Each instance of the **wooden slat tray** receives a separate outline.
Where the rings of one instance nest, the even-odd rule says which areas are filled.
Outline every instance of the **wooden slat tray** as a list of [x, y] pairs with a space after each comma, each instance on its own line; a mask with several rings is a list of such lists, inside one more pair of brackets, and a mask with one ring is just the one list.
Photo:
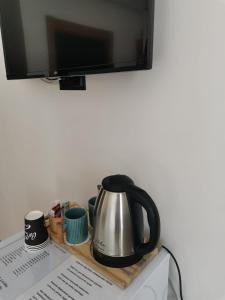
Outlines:
[[[106, 277], [116, 285], [123, 289], [127, 288], [132, 282], [140, 273], [149, 262], [158, 254], [160, 249], [160, 245], [157, 246], [155, 250], [147, 255], [141, 260], [136, 264], [129, 267], [123, 268], [112, 268], [104, 266], [97, 262], [93, 257], [90, 249], [91, 243], [90, 241], [84, 244], [77, 246], [69, 246], [64, 243], [60, 243], [56, 235], [49, 230], [50, 238], [62, 246], [72, 254], [81, 259], [85, 263], [98, 272]], [[70, 206], [73, 207], [80, 207], [76, 203]]]

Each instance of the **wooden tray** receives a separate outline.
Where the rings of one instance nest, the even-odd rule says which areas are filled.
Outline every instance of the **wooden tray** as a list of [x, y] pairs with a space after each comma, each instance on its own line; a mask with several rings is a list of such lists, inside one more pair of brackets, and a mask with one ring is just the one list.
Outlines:
[[[50, 231], [50, 227], [48, 227], [51, 239], [62, 246], [72, 254], [81, 259], [85, 263], [95, 270], [95, 271], [100, 273], [106, 277], [116, 285], [124, 289], [128, 287], [131, 283], [138, 275], [151, 260], [158, 254], [161, 246], [159, 244], [155, 250], [147, 255], [141, 260], [136, 264], [129, 267], [123, 268], [112, 268], [104, 266], [97, 262], [92, 256], [90, 248], [92, 243], [90, 241], [84, 244], [77, 246], [69, 246], [64, 243], [60, 243], [55, 234]], [[70, 206], [73, 207], [80, 207], [76, 203]]]

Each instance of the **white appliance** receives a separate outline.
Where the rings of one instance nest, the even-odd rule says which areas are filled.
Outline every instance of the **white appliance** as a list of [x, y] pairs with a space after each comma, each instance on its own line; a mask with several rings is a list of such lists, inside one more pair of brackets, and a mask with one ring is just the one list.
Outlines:
[[56, 244], [51, 243], [42, 252], [33, 254], [27, 253], [24, 249], [24, 233], [22, 232], [0, 243], [0, 300], [13, 300], [46, 299], [62, 300], [60, 299], [94, 300], [167, 300], [169, 264], [170, 255], [162, 249], [159, 254], [151, 261], [127, 289], [123, 290], [118, 287], [84, 263], [78, 258], [72, 255]]

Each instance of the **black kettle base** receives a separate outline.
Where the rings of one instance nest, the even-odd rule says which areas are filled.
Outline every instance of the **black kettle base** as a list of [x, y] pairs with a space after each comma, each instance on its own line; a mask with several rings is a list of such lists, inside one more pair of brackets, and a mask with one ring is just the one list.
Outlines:
[[93, 256], [97, 262], [98, 262], [103, 265], [113, 268], [123, 268], [128, 267], [135, 264], [142, 259], [143, 256], [134, 255], [130, 256], [122, 257], [115, 257], [107, 256], [93, 249]]

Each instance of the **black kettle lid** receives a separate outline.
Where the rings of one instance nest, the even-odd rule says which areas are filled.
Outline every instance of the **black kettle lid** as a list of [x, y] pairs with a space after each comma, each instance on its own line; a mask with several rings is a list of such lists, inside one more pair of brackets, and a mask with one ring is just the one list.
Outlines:
[[117, 174], [119, 175], [114, 175], [106, 177], [102, 182], [102, 187], [106, 190], [108, 191], [117, 193], [121, 193], [125, 191], [127, 186], [130, 185], [134, 185], [134, 183], [132, 179], [125, 175], [123, 175]]

